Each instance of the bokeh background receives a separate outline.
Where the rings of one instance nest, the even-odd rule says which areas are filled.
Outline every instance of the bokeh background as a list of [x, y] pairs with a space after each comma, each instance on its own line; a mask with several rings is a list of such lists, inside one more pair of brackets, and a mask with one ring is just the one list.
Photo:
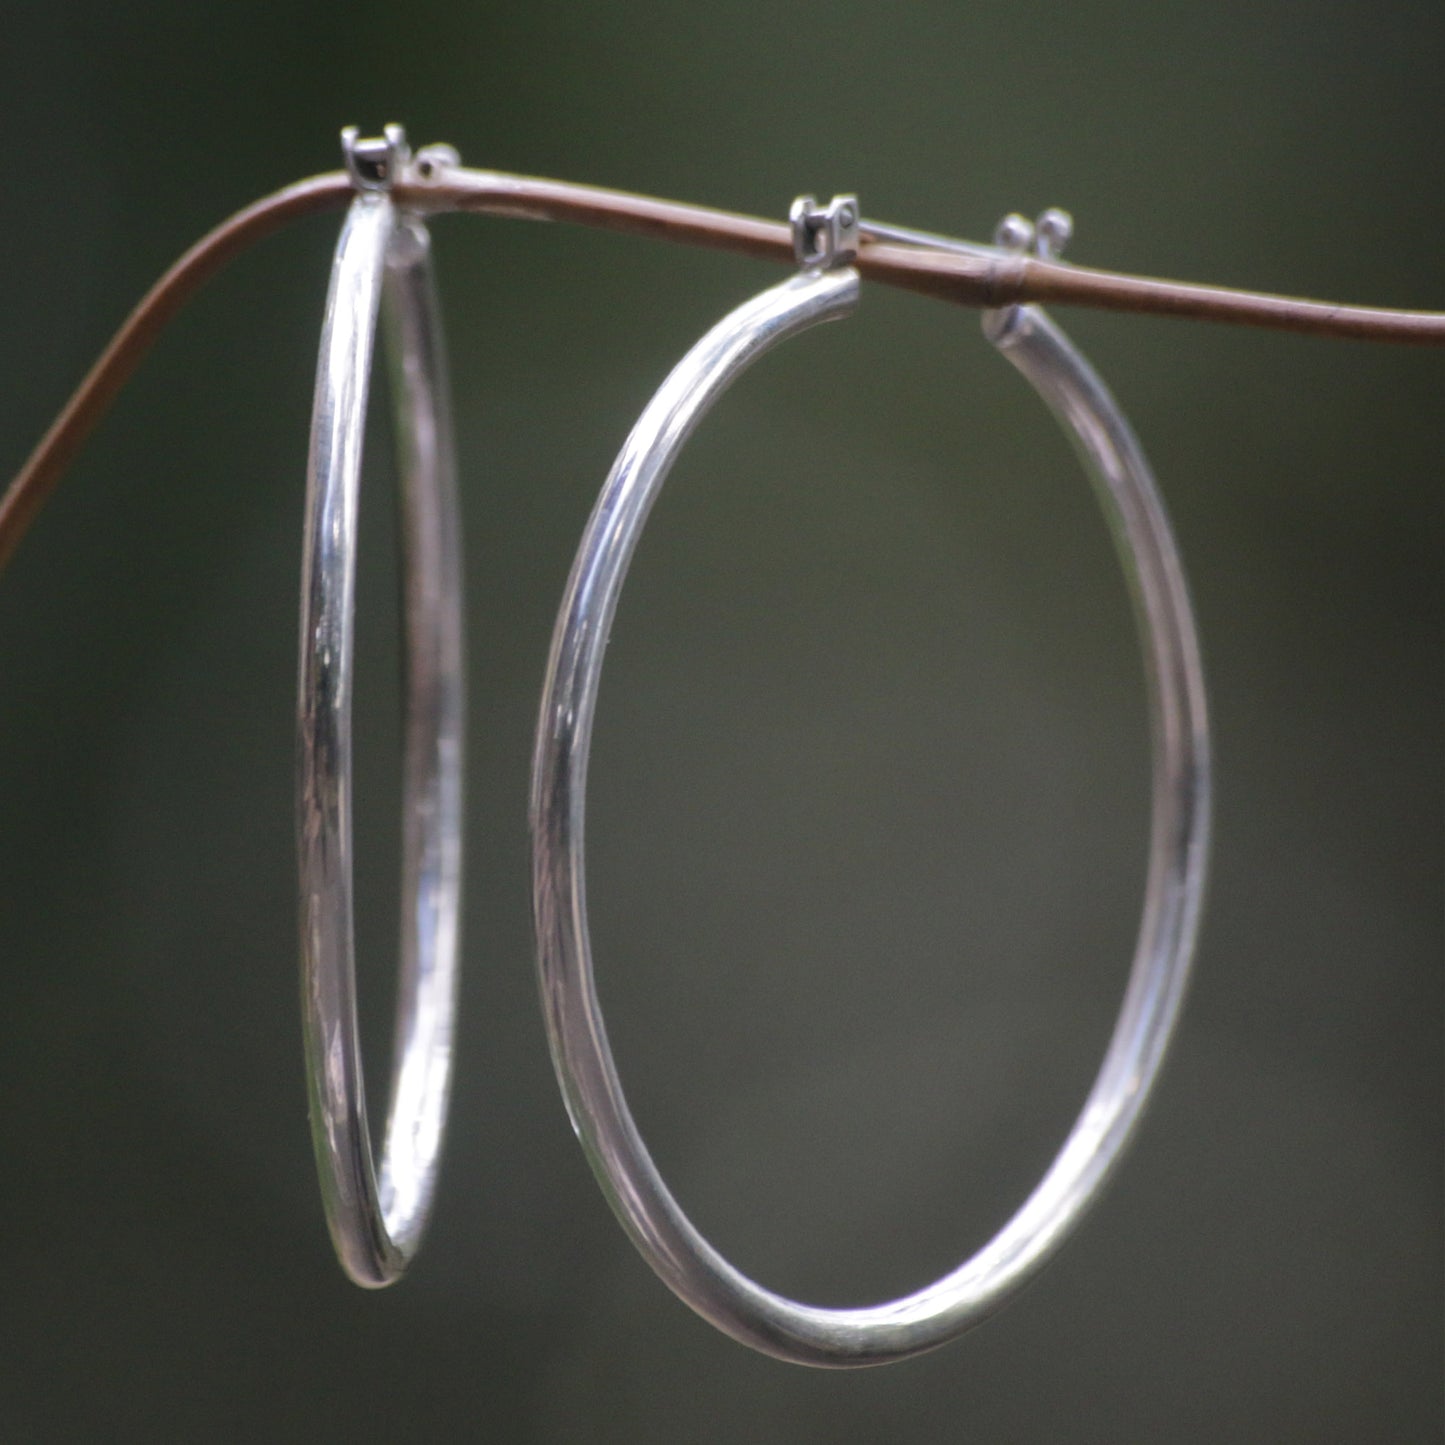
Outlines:
[[[464, 1001], [449, 1149], [430, 1239], [407, 1280], [379, 1296], [353, 1289], [331, 1260], [309, 1153], [296, 1002], [291, 766], [302, 481], [315, 351], [336, 217], [304, 221], [237, 261], [174, 325], [101, 428], [0, 584], [0, 1132], [6, 1285], [0, 1319], [0, 1435], [6, 1440], [1005, 1441], [1429, 1441], [1442, 1433], [1442, 353], [1084, 313], [1060, 313], [1131, 414], [1171, 506], [1201, 619], [1218, 738], [1217, 834], [1210, 906], [1191, 1001], [1156, 1103], [1115, 1187], [1054, 1265], [998, 1318], [931, 1357], [858, 1375], [810, 1372], [752, 1355], [696, 1319], [653, 1278], [617, 1229], [574, 1144], [550, 1074], [531, 975], [525, 813], [531, 732], [554, 609], [592, 498], [635, 415], [678, 356], [727, 309], [777, 276], [765, 264], [566, 228], [456, 217], [434, 225], [453, 358], [465, 508], [472, 709]], [[796, 341], [751, 373], [697, 435], [653, 518], [616, 625], [592, 768], [591, 893], [602, 990], [635, 1112], [683, 1202], [722, 1249], [774, 1286], [822, 1303], [861, 1303], [920, 1286], [984, 1241], [1032, 1186], [1083, 1098], [1118, 1006], [1142, 887], [1147, 801], [1141, 678], [1123, 584], [1069, 446], [964, 310], [870, 289], [856, 318]], [[1365, 302], [1442, 308], [1445, 13], [1434, 3], [1041, 3], [357, 5], [5, 2], [0, 87], [7, 133], [0, 322], [0, 471], [12, 472], [132, 302], [184, 245], [253, 196], [337, 164], [336, 130], [394, 119], [482, 164], [781, 215], [796, 192], [857, 189], [870, 215], [985, 238], [1005, 210], [1071, 207], [1080, 262]], [[396, 591], [386, 420], [376, 416], [366, 468], [357, 713], [362, 991], [375, 1108], [389, 1048], [397, 854]]]

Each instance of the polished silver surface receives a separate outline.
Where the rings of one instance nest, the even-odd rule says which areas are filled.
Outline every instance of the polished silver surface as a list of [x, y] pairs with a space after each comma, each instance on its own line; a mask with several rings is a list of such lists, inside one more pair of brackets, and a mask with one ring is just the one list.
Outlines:
[[[396, 212], [384, 185], [361, 189], [346, 218], [335, 256], [321, 343], [310, 451], [302, 588], [297, 790], [303, 1016], [313, 1141], [329, 1228], [342, 1266], [356, 1283], [375, 1288], [396, 1280], [417, 1248], [430, 1208], [444, 1129], [451, 1073], [457, 970], [464, 711], [459, 533], [452, 434], [441, 330], [431, 279], [428, 234], [419, 220]], [[374, 1167], [357, 1033], [353, 937], [351, 716], [357, 505], [369, 375], [379, 304], [385, 323], [400, 460], [404, 641], [403, 857], [399, 987], [391, 1090], [379, 1172]], [[394, 175], [397, 150], [379, 163]]]
[[858, 226], [860, 236], [887, 243], [909, 245], [927, 249], [943, 250], [981, 257], [996, 256], [1003, 257], [1012, 249], [1003, 245], [986, 245], [934, 232], [863, 218]]
[[1133, 592], [1143, 640], [1153, 751], [1151, 844], [1142, 923], [1122, 1009], [1097, 1081], [1058, 1156], [1026, 1202], [983, 1249], [926, 1289], [874, 1308], [829, 1309], [789, 1301], [740, 1274], [699, 1234], [668, 1191], [630, 1115], [612, 1056], [593, 975], [585, 886], [585, 801], [588, 758], [604, 652], [626, 571], [653, 501], [691, 429], [737, 375], [769, 347], [816, 322], [845, 315], [855, 303], [858, 281], [850, 270], [812, 270], [743, 305], [709, 333], [676, 368], [636, 424], [605, 484], [574, 563], [554, 634], [535, 749], [532, 800], [534, 908], [543, 1007], [554, 1063], [574, 1126], [610, 1204], [637, 1247], [665, 1282], [700, 1314], [740, 1341], [778, 1358], [818, 1366], [860, 1366], [900, 1359], [944, 1344], [998, 1308], [1052, 1256], [1097, 1196], [1136, 1126], [1178, 1015], [1199, 925], [1209, 827], [1209, 747], [1199, 651], [1179, 558], [1152, 477], [1133, 434], [1103, 384], [1055, 326], [1035, 307], [1012, 309], [990, 317], [990, 338], [1035, 387], [1073, 437], [1095, 485]]
[[344, 127], [341, 136], [344, 162], [352, 182], [358, 191], [389, 191], [411, 160], [410, 147], [403, 127], [394, 123], [385, 126], [383, 137], [361, 139], [357, 126]]
[[947, 235], [865, 218], [858, 220], [858, 235], [880, 242], [907, 245], [932, 250], [941, 250], [977, 257], [1006, 257], [1031, 249], [1040, 259], [1057, 260], [1072, 235], [1073, 223], [1071, 215], [1062, 209], [1050, 207], [1034, 222], [1016, 213], [1003, 217], [996, 230], [993, 244], [987, 245]]
[[851, 264], [857, 258], [860, 218], [857, 196], [836, 194], [826, 208], [818, 208], [815, 197], [808, 195], [797, 197], [789, 211], [795, 257], [801, 269], [828, 268]]

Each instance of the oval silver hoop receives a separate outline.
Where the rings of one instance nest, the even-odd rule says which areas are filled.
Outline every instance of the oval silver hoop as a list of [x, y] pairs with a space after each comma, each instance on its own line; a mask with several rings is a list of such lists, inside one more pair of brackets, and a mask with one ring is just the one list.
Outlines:
[[1209, 743], [1199, 649], [1180, 563], [1160, 499], [1138, 444], [1102, 383], [1056, 327], [1035, 308], [1019, 308], [991, 317], [991, 339], [1031, 382], [1073, 437], [1094, 481], [1131, 585], [1143, 639], [1153, 747], [1151, 841], [1143, 918], [1123, 1006], [1100, 1073], [1062, 1150], [1026, 1202], [982, 1250], [929, 1287], [878, 1307], [826, 1310], [777, 1296], [738, 1272], [698, 1233], [664, 1184], [630, 1115], [613, 1061], [594, 982], [585, 893], [584, 831], [587, 764], [604, 651], [622, 584], [644, 522], [673, 461], [697, 422], [737, 375], [770, 346], [816, 322], [844, 315], [857, 301], [858, 277], [846, 269], [805, 273], [743, 305], [709, 333], [675, 369], [640, 418], [604, 485], [574, 563], [554, 635], [534, 756], [532, 800], [534, 913], [544, 1014], [555, 1067], [574, 1126], [611, 1205], [636, 1246], [664, 1281], [698, 1313], [741, 1342], [781, 1359], [816, 1366], [845, 1367], [885, 1363], [929, 1350], [954, 1338], [995, 1310], [1056, 1251], [1100, 1191], [1136, 1124], [1161, 1062], [1184, 992], [1200, 917], [1209, 826]]
[[[398, 1279], [418, 1247], [432, 1200], [450, 1088], [457, 975], [464, 709], [459, 538], [454, 452], [441, 328], [432, 285], [428, 234], [418, 218], [398, 213], [384, 190], [362, 190], [348, 212], [335, 255], [321, 341], [309, 457], [301, 609], [297, 753], [297, 796], [302, 1002], [313, 1143], [330, 1232], [343, 1269], [357, 1284], [377, 1288]], [[391, 1090], [379, 1173], [374, 1169], [357, 1032], [354, 966], [351, 713], [357, 508], [369, 375], [379, 306], [384, 316], [400, 457], [404, 672], [403, 836], [400, 971]]]

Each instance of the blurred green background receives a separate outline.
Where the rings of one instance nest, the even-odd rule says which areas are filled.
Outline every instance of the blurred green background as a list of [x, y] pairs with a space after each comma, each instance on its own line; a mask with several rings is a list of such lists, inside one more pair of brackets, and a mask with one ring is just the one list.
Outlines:
[[[752, 1355], [700, 1322], [654, 1279], [616, 1227], [575, 1146], [550, 1074], [531, 978], [525, 814], [531, 731], [554, 610], [591, 501], [633, 419], [677, 357], [727, 309], [777, 277], [765, 264], [566, 228], [456, 217], [434, 225], [454, 369], [465, 510], [472, 710], [463, 1014], [449, 1150], [429, 1241], [407, 1280], [380, 1296], [350, 1287], [330, 1257], [309, 1151], [296, 1002], [291, 776], [301, 499], [313, 366], [336, 217], [309, 219], [237, 261], [175, 324], [107, 419], [0, 584], [0, 1146], [7, 1277], [0, 1335], [0, 1436], [7, 1440], [987, 1441], [1423, 1441], [1442, 1433], [1442, 353], [1063, 311], [1131, 416], [1171, 506], [1198, 608], [1218, 735], [1216, 863], [1195, 988], [1156, 1103], [1116, 1186], [1053, 1266], [997, 1319], [929, 1358], [861, 1374], [812, 1373]], [[1141, 680], [1122, 581], [1067, 443], [964, 311], [870, 288], [855, 319], [796, 341], [751, 373], [697, 435], [652, 520], [617, 621], [593, 758], [590, 877], [599, 971], [617, 1053], [639, 1120], [685, 1207], [742, 1268], [819, 1303], [861, 1303], [920, 1286], [986, 1239], [1034, 1183], [1083, 1098], [1116, 1011], [1139, 909], [1147, 806]], [[1072, 209], [1079, 262], [1365, 302], [1442, 308], [1445, 13], [1439, 5], [1034, 3], [346, 6], [7, 1], [0, 78], [8, 135], [0, 340], [0, 472], [12, 472], [141, 290], [198, 234], [263, 191], [337, 165], [339, 126], [403, 120], [416, 144], [448, 139], [472, 162], [783, 216], [796, 192], [857, 189], [868, 215], [985, 238], [1005, 210]], [[398, 808], [392, 480], [379, 413], [366, 466], [358, 687], [360, 948], [374, 1109], [389, 1049]]]

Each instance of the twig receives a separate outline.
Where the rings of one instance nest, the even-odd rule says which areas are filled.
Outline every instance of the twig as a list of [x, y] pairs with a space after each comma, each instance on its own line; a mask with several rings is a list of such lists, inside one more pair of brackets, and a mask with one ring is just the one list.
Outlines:
[[[1424, 345], [1445, 345], [1445, 313], [1352, 307], [1118, 274], [982, 248], [958, 251], [874, 242], [862, 248], [857, 265], [865, 278], [962, 305], [986, 308], [1025, 302], [1044, 302], [1244, 324], [1323, 335]], [[201, 238], [164, 274], [130, 314], [0, 499], [0, 570], [4, 567], [56, 483], [153, 342], [203, 283], [249, 246], [299, 217], [343, 206], [353, 194], [350, 178], [341, 171], [306, 180], [253, 203]], [[574, 223], [793, 263], [789, 227], [758, 218], [599, 188], [500, 173], [447, 167], [429, 181], [413, 179], [394, 188], [398, 203], [429, 215], [455, 211]]]

